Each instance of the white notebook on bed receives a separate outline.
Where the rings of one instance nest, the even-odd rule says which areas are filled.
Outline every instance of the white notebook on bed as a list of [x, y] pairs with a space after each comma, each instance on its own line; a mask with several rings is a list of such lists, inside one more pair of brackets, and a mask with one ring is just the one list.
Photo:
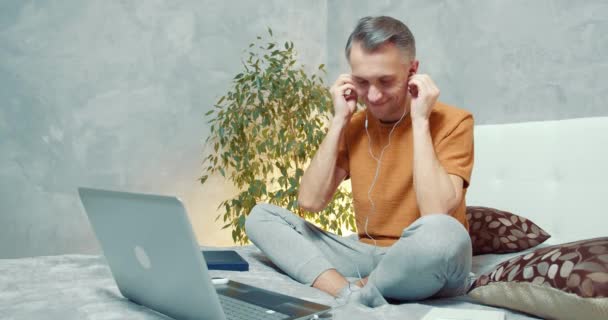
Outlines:
[[443, 308], [434, 308], [428, 312], [422, 320], [504, 320], [505, 316], [503, 312], [497, 311], [483, 310], [465, 309]]

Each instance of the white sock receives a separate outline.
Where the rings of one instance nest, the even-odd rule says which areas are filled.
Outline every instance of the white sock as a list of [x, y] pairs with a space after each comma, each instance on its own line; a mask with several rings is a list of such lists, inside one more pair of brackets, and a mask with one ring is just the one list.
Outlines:
[[349, 282], [340, 290], [336, 298], [335, 299], [338, 303], [339, 305], [343, 305], [348, 303], [350, 299], [352, 294], [357, 291], [361, 290], [361, 287]]
[[348, 303], [356, 303], [364, 305], [373, 308], [381, 306], [387, 304], [387, 302], [377, 288], [373, 284], [368, 281], [366, 285], [362, 288], [354, 284], [350, 283], [343, 287], [340, 291], [336, 299], [339, 305], [344, 305]]

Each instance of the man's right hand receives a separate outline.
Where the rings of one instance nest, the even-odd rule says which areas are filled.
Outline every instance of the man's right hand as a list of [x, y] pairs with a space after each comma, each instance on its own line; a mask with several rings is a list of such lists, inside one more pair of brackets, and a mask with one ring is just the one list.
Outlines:
[[334, 108], [334, 117], [327, 133], [316, 153], [301, 179], [298, 196], [298, 205], [305, 210], [312, 212], [318, 212], [323, 210], [331, 200], [339, 185], [345, 178], [348, 174], [347, 171], [337, 166], [338, 155], [340, 146], [340, 140], [347, 125], [356, 108], [357, 96], [354, 83], [351, 75], [345, 74], [339, 76], [335, 83], [330, 87], [330, 93], [332, 97]]
[[334, 120], [339, 121], [343, 124], [348, 123], [356, 108], [357, 98], [356, 88], [353, 80], [351, 74], [341, 74], [330, 89], [330, 94], [331, 92], [334, 108]]

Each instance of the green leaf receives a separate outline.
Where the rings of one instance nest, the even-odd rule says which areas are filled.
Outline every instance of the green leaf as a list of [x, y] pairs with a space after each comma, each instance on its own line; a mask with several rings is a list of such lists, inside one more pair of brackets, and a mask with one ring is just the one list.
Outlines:
[[304, 172], [301, 168], [297, 168], [296, 171], [296, 177], [300, 177], [303, 176]]
[[268, 34], [269, 32], [270, 36], [273, 36], [273, 33], [271, 28], [269, 26], [268, 28]]
[[211, 115], [214, 111], [215, 110], [211, 110], [207, 112], [206, 111], [205, 116], [207, 116]]

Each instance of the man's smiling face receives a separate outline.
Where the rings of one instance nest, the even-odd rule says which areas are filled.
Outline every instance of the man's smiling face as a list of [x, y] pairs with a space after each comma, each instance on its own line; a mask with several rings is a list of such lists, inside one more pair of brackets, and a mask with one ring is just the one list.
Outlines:
[[350, 54], [349, 61], [351, 68], [351, 74], [355, 83], [357, 94], [367, 106], [369, 111], [377, 118], [385, 122], [398, 121], [409, 103], [409, 99], [407, 82], [410, 74], [415, 73], [419, 62], [407, 58], [404, 52], [391, 43], [384, 44], [371, 52], [364, 49], [359, 42], [354, 42]]

